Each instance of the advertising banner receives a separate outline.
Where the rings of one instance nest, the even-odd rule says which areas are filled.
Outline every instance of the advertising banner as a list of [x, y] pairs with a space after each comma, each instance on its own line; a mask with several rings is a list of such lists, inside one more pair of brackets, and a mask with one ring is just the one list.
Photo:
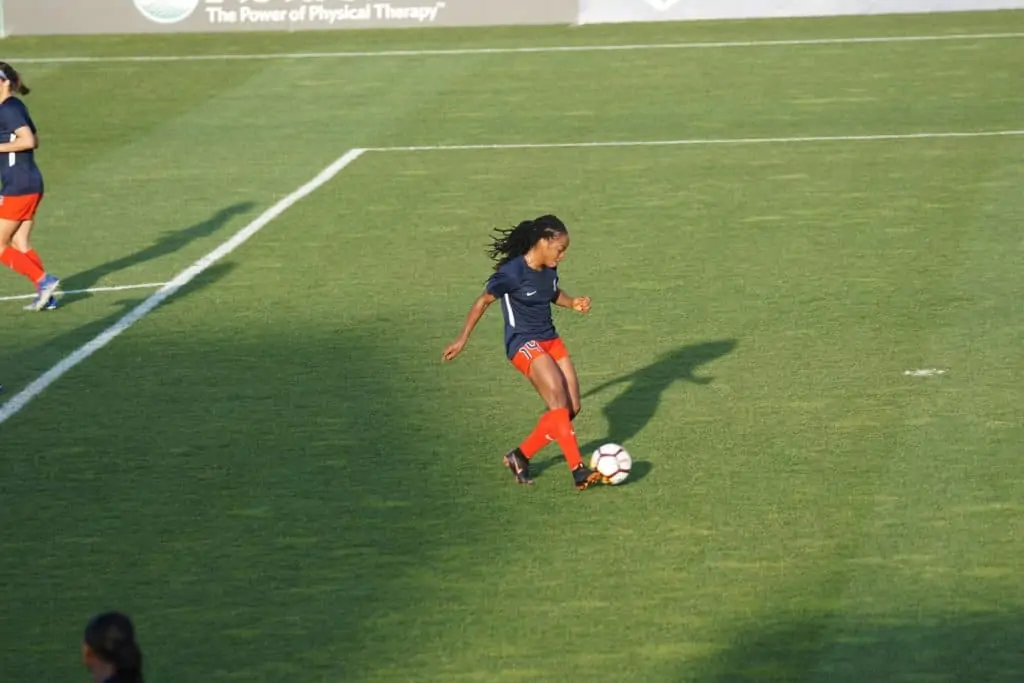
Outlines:
[[580, 0], [579, 24], [603, 23], [671, 21], [709, 19], [724, 19], [881, 14], [988, 10], [1024, 8], [1024, 0]]
[[205, 32], [378, 28], [547, 24], [572, 24], [577, 20], [578, 0], [3, 0], [4, 32], [8, 35], [110, 34]]

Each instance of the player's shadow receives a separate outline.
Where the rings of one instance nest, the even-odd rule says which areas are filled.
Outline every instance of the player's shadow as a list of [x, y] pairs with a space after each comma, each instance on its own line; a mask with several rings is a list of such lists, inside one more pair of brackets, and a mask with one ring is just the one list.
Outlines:
[[[149, 246], [130, 254], [96, 266], [88, 270], [68, 276], [62, 281], [62, 289], [66, 291], [87, 290], [94, 287], [107, 276], [117, 272], [176, 252], [196, 240], [210, 236], [218, 232], [234, 218], [252, 210], [256, 204], [252, 202], [241, 202], [221, 209], [205, 220], [180, 230], [176, 230], [166, 234]], [[61, 298], [61, 303], [89, 297], [89, 293], [64, 294]]]
[[[128, 297], [111, 302], [109, 314], [51, 338], [43, 344], [0, 359], [0, 377], [4, 378], [8, 393], [18, 391], [36, 375], [66, 359], [68, 355], [105, 331], [110, 330], [147, 298], [149, 294]], [[209, 268], [160, 304], [160, 308], [171, 306], [197, 292], [217, 284], [236, 268], [232, 262], [220, 262]]]
[[[604, 383], [584, 393], [583, 411], [588, 409], [586, 399], [606, 390], [624, 384], [627, 388], [600, 408], [607, 419], [608, 431], [606, 437], [581, 445], [581, 452], [587, 462], [591, 453], [602, 444], [612, 442], [628, 447], [628, 442], [643, 430], [656, 413], [664, 392], [676, 382], [686, 382], [698, 385], [707, 385], [713, 381], [712, 377], [696, 375], [698, 368], [732, 352], [738, 342], [734, 339], [724, 339], [680, 347], [661, 356], [653, 363]], [[648, 462], [635, 460], [628, 484], [643, 478], [654, 467]], [[563, 459], [560, 454], [548, 461], [536, 464], [532, 469], [537, 474]]]

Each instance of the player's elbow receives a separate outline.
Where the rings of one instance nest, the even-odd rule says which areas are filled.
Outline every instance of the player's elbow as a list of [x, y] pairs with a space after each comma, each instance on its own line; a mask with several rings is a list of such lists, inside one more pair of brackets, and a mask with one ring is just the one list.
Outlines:
[[31, 133], [18, 134], [14, 143], [20, 147], [19, 151], [31, 151], [37, 149], [39, 145], [37, 136]]

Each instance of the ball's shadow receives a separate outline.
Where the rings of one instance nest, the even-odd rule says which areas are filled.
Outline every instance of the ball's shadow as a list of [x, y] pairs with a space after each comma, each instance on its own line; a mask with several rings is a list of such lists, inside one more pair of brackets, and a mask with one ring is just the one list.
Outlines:
[[[654, 468], [653, 464], [648, 461], [638, 461], [634, 460], [629, 476], [623, 483], [616, 485], [616, 487], [626, 486], [638, 482], [648, 475]], [[564, 458], [560, 453], [542, 462], [531, 462], [531, 476], [537, 477], [552, 467], [563, 467], [568, 477], [569, 471]], [[584, 461], [589, 467], [591, 454], [600, 444], [596, 444], [593, 448], [581, 452]]]
[[617, 486], [627, 486], [638, 482], [648, 475], [654, 468], [653, 464], [648, 461], [634, 461], [628, 478], [622, 483]]

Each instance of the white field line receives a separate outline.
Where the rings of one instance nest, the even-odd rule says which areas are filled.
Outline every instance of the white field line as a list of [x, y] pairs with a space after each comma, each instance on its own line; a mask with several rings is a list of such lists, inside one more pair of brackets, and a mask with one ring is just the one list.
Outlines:
[[242, 245], [275, 219], [301, 200], [325, 184], [365, 153], [364, 149], [351, 149], [308, 182], [272, 206], [225, 242], [184, 270], [158, 290], [89, 342], [80, 347], [39, 377], [0, 407], [0, 425], [18, 413], [35, 398], [77, 365], [87, 359], [148, 314], [198, 276]]
[[319, 188], [367, 152], [395, 152], [573, 148], [676, 146], [689, 145], [779, 144], [815, 142], [854, 142], [919, 139], [996, 137], [1001, 136], [1024, 136], [1024, 130], [992, 131], [831, 136], [700, 139], [653, 141], [587, 142], [569, 143], [448, 145], [368, 148], [350, 150], [309, 182], [277, 203], [223, 244], [183, 271], [111, 326], [57, 364], [0, 407], [0, 424], [14, 416], [36, 397], [70, 370], [102, 348], [215, 263], [235, 250], [290, 207]]
[[922, 132], [898, 134], [815, 136], [737, 138], [699, 138], [670, 140], [543, 143], [510, 143], [420, 146], [403, 146], [368, 148], [367, 151], [381, 152], [469, 151], [476, 150], [513, 150], [587, 148], [630, 147], [708, 146], [717, 145], [758, 145], [812, 143], [890, 141], [901, 140], [1003, 137], [1024, 136], [1024, 130], [998, 130], [994, 131], [955, 132]]
[[862, 37], [702, 42], [601, 45], [578, 45], [515, 47], [393, 50], [371, 51], [294, 52], [290, 53], [238, 54], [149, 55], [37, 57], [8, 57], [9, 62], [25, 64], [77, 64], [144, 63], [220, 61], [288, 60], [448, 56], [609, 52], [629, 52], [633, 51], [789, 47], [968, 41], [1010, 40], [1024, 38], [1023, 32]]
[[[87, 294], [103, 292], [113, 292], [140, 289], [149, 289], [162, 287], [169, 283], [159, 282], [161, 283], [143, 283], [130, 285], [112, 286], [104, 286], [85, 289], [73, 290], [61, 290], [59, 295], [68, 295]], [[22, 295], [0, 296], [0, 302], [7, 301], [12, 301], [35, 298], [34, 294]]]

